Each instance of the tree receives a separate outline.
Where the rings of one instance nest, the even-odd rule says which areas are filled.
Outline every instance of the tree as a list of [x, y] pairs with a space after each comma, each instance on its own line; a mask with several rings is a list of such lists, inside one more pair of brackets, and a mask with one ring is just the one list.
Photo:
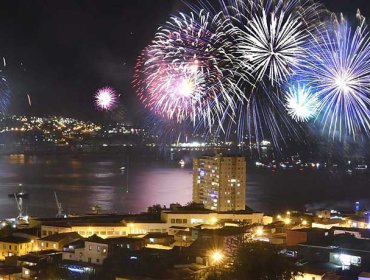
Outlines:
[[157, 204], [156, 204], [154, 205], [153, 205], [149, 207], [148, 208], [147, 213], [148, 213], [155, 219], [160, 219], [161, 217], [161, 213], [162, 209], [161, 205]]
[[264, 242], [244, 243], [237, 251], [232, 267], [231, 275], [236, 279], [251, 280], [289, 280], [300, 274], [299, 268], [295, 265], [294, 260], [279, 254], [279, 249], [277, 246]]

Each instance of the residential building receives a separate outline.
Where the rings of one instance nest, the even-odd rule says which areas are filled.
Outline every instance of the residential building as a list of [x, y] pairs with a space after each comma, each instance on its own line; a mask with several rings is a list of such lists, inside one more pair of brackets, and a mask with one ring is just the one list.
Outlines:
[[[132, 215], [124, 217], [120, 221], [103, 223], [100, 219], [99, 223], [87, 218], [76, 221], [72, 219], [55, 219], [41, 222], [41, 239], [51, 235], [75, 232], [85, 238], [94, 235], [104, 238], [121, 237], [131, 235], [140, 235], [150, 233], [167, 233], [174, 235], [175, 231], [174, 226], [181, 227], [179, 230], [200, 225], [214, 225], [218, 223], [231, 222], [241, 222], [251, 224], [258, 223], [260, 224], [264, 222], [264, 218], [263, 213], [246, 210], [219, 212], [213, 210], [205, 209], [202, 204], [201, 207], [194, 208], [186, 206], [184, 207], [179, 206], [175, 209], [163, 209], [161, 212], [161, 218], [156, 220], [150, 219], [145, 216]], [[49, 249], [53, 249], [49, 243], [48, 241]], [[56, 236], [61, 239], [63, 235]], [[42, 249], [41, 242], [38, 246]], [[43, 246], [46, 247], [46, 242]]]
[[59, 251], [62, 251], [64, 245], [65, 245], [72, 242], [82, 238], [77, 232], [67, 232], [63, 233], [58, 233], [46, 236], [40, 239], [36, 240], [36, 245], [35, 250], [47, 250], [51, 249]]
[[100, 265], [103, 263], [104, 259], [116, 249], [124, 248], [129, 250], [136, 251], [140, 250], [145, 247], [146, 242], [144, 238], [124, 237], [118, 237], [103, 239], [96, 235], [90, 237], [85, 239], [81, 239], [65, 245], [63, 248], [63, 252], [62, 259], [72, 262], [79, 262], [92, 264], [96, 265]]
[[83, 237], [87, 237], [91, 236], [95, 234], [104, 238], [116, 236], [122, 236], [127, 235], [128, 228], [125, 224], [120, 222], [114, 223], [93, 223], [89, 221], [76, 223], [72, 222], [63, 222], [55, 221], [57, 222], [50, 221], [52, 222], [46, 222], [41, 225], [41, 238], [51, 235], [59, 233], [76, 232]]
[[194, 158], [193, 163], [193, 201], [197, 203], [203, 203], [205, 208], [218, 211], [245, 210], [246, 192], [246, 162], [244, 157], [230, 156], [217, 155], [215, 156], [206, 156], [198, 158]]
[[63, 250], [63, 254], [62, 256], [63, 260], [67, 260], [88, 263], [92, 264], [101, 265], [105, 259], [108, 255], [108, 246], [105, 241], [105, 240], [101, 238], [96, 235], [94, 235], [86, 239], [83, 239], [76, 241], [64, 246]]
[[5, 257], [26, 255], [24, 254], [26, 254], [34, 249], [34, 240], [27, 238], [15, 236], [6, 236], [8, 237], [4, 237], [0, 238], [0, 260], [4, 260], [6, 258]]
[[192, 227], [203, 224], [214, 225], [218, 223], [231, 222], [241, 222], [249, 224], [256, 224], [254, 223], [263, 224], [263, 213], [244, 210], [238, 211], [219, 212], [207, 209], [193, 209], [186, 207], [180, 207], [182, 208], [163, 210], [161, 213], [161, 220], [165, 222], [170, 230], [174, 226], [188, 227]]
[[299, 244], [300, 243], [304, 243], [308, 241], [312, 241], [319, 240], [323, 238], [329, 234], [329, 230], [318, 228], [300, 228], [302, 229], [287, 230], [286, 233], [286, 245], [289, 246], [294, 246]]

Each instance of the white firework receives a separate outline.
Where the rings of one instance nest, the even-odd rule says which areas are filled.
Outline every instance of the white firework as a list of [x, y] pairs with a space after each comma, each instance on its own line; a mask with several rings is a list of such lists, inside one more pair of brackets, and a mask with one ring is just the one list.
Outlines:
[[269, 17], [264, 10], [261, 16], [257, 15], [252, 18], [242, 35], [238, 41], [239, 50], [245, 62], [253, 71], [257, 81], [261, 80], [267, 75], [272, 84], [284, 81], [292, 73], [292, 69], [299, 66], [304, 56], [304, 47], [307, 35], [303, 30], [301, 22], [296, 18], [292, 17], [291, 15], [287, 16], [282, 12], [278, 15], [272, 12]]
[[315, 117], [319, 106], [319, 101], [317, 95], [313, 94], [310, 87], [302, 86], [298, 85], [289, 87], [289, 89], [286, 94], [285, 98], [286, 104], [286, 109], [289, 115], [295, 120], [299, 122], [305, 122]]

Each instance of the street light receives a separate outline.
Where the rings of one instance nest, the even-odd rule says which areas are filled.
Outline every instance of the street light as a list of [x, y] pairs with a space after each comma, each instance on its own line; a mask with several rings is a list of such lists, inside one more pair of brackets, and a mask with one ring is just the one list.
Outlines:
[[210, 219], [210, 223], [213, 225], [217, 223], [218, 219], [215, 217], [211, 217]]
[[264, 228], [260, 227], [256, 229], [255, 234], [258, 236], [262, 236], [263, 234], [263, 229]]
[[216, 250], [212, 252], [211, 255], [211, 259], [214, 264], [219, 264], [222, 260], [224, 257], [223, 253], [221, 251], [217, 250]]

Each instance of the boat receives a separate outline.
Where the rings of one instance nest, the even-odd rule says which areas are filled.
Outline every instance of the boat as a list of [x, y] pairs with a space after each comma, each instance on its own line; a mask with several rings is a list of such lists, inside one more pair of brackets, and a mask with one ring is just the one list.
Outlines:
[[354, 168], [357, 170], [365, 170], [369, 167], [365, 164], [359, 164]]

